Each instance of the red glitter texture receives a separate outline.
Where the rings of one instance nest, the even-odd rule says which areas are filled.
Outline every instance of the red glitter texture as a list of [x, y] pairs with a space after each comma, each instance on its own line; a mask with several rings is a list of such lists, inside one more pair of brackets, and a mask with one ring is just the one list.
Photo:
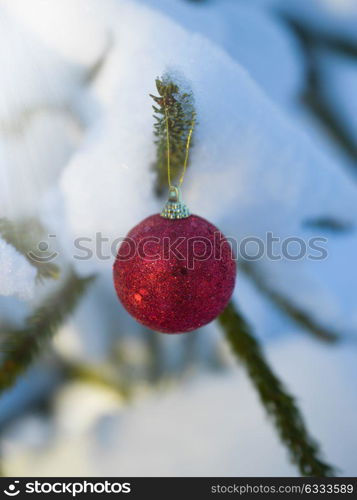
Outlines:
[[229, 243], [215, 226], [199, 216], [192, 215], [187, 218], [174, 220], [166, 219], [157, 214], [145, 219], [132, 229], [120, 246], [113, 270], [115, 288], [119, 298], [126, 310], [138, 321], [151, 329], [165, 333], [182, 333], [194, 330], [212, 321], [226, 306], [233, 292], [236, 273], [236, 266]]

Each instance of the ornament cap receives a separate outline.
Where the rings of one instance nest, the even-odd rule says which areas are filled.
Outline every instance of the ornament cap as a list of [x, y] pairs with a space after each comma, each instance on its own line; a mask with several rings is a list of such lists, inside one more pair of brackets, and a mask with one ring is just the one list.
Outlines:
[[170, 219], [181, 219], [189, 217], [190, 213], [188, 208], [182, 201], [180, 188], [176, 186], [170, 186], [169, 191], [168, 200], [162, 210], [160, 215], [165, 218]]

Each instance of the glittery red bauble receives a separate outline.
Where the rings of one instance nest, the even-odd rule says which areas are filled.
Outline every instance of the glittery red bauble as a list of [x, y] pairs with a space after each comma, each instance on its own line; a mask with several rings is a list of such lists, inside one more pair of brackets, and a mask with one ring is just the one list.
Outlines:
[[173, 220], [163, 218], [158, 214], [146, 218], [131, 230], [120, 246], [114, 266], [114, 283], [119, 298], [126, 309], [136, 320], [154, 330], [166, 333], [179, 333], [194, 330], [210, 322], [225, 308], [232, 294], [235, 282], [236, 266], [230, 245], [219, 230], [203, 218], [193, 215], [186, 218]]

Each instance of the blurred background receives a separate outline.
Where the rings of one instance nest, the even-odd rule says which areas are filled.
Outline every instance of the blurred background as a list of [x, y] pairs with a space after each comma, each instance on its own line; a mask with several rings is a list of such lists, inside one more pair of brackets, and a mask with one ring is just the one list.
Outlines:
[[[265, 240], [269, 231], [280, 237], [326, 238], [327, 259], [269, 259], [238, 261], [238, 278], [233, 300], [261, 344], [270, 365], [296, 399], [310, 432], [320, 444], [323, 458], [339, 468], [339, 475], [356, 476], [357, 353], [357, 234], [357, 0], [61, 0], [2, 0], [0, 10], [0, 470], [5, 476], [288, 476], [298, 475], [243, 366], [232, 355], [220, 324], [215, 322], [191, 334], [170, 336], [148, 331], [130, 318], [116, 298], [111, 275], [113, 257], [109, 245], [145, 217], [160, 210], [165, 199], [155, 195], [155, 151], [150, 93], [156, 94], [155, 78], [169, 71], [185, 77], [194, 93], [198, 122], [190, 166], [182, 192], [191, 211], [206, 218], [238, 241], [251, 236]], [[88, 259], [75, 245], [76, 238], [86, 238], [92, 253]], [[98, 233], [106, 239], [98, 252]], [[27, 257], [30, 250], [40, 258], [36, 261]]]

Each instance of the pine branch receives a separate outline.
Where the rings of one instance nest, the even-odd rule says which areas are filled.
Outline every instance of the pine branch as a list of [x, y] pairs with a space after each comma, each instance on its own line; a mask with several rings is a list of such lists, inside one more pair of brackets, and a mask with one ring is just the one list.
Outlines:
[[307, 430], [302, 416], [293, 397], [286, 391], [282, 383], [272, 371], [265, 359], [259, 344], [253, 335], [249, 326], [231, 303], [218, 318], [233, 352], [244, 365], [251, 379], [268, 414], [273, 420], [282, 441], [288, 449], [292, 462], [298, 466], [301, 474], [305, 476], [327, 477], [335, 475], [335, 469], [320, 458], [320, 452], [317, 443], [312, 439]]
[[4, 337], [0, 345], [0, 393], [4, 392], [14, 384], [19, 376], [26, 370], [35, 358], [41, 354], [43, 348], [49, 340], [53, 337], [57, 330], [61, 325], [74, 310], [80, 298], [93, 280], [93, 277], [85, 278], [79, 278], [72, 272], [66, 280], [63, 286], [57, 291], [47, 298], [44, 304], [40, 306], [29, 316], [23, 329], [16, 330], [7, 332]]
[[311, 229], [316, 229], [336, 234], [351, 232], [353, 231], [355, 227], [353, 223], [350, 221], [335, 218], [328, 216], [324, 216], [326, 217], [321, 217], [306, 219], [303, 223], [304, 226]]
[[341, 35], [335, 35], [334, 33], [323, 30], [317, 30], [311, 25], [298, 19], [297, 17], [287, 14], [289, 13], [280, 12], [280, 18], [283, 23], [284, 21], [290, 30], [294, 31], [304, 45], [314, 46], [336, 52], [344, 56], [348, 56], [353, 58], [357, 58], [357, 43], [353, 40], [349, 40]]
[[241, 263], [240, 267], [253, 281], [258, 290], [263, 294], [277, 307], [285, 314], [296, 323], [301, 326], [304, 330], [312, 335], [317, 339], [332, 343], [342, 340], [341, 336], [331, 329], [318, 324], [306, 311], [304, 311], [294, 304], [287, 298], [282, 295], [271, 287], [269, 285], [262, 275], [260, 275], [252, 265], [248, 265], [248, 263]]
[[178, 85], [170, 75], [166, 74], [160, 79], [156, 79], [156, 85], [159, 96], [150, 95], [156, 104], [153, 106], [155, 122], [154, 127], [155, 143], [157, 147], [157, 154], [155, 163], [152, 167], [157, 176], [155, 189], [157, 195], [161, 195], [165, 192], [167, 184], [167, 131], [166, 127], [168, 122], [169, 137], [170, 143], [170, 160], [172, 176], [173, 180], [177, 178], [182, 169], [184, 163], [186, 150], [186, 143], [190, 129], [195, 118], [195, 112], [192, 92], [181, 90]]
[[59, 279], [60, 271], [57, 265], [45, 260], [50, 258], [50, 253], [45, 251], [41, 251], [41, 261], [30, 257], [31, 255], [36, 254], [36, 246], [43, 236], [44, 230], [40, 223], [36, 220], [32, 218], [27, 219], [14, 223], [5, 218], [0, 218], [0, 234], [3, 239], [12, 246], [28, 260], [31, 265], [37, 269], [37, 280], [41, 281], [48, 278], [55, 279]]
[[111, 33], [110, 33], [107, 38], [106, 44], [102, 52], [94, 63], [89, 68], [84, 76], [83, 81], [84, 85], [92, 85], [94, 81], [96, 81], [106, 65], [114, 47], [114, 39]]
[[129, 401], [132, 396], [132, 389], [129, 384], [125, 384], [119, 379], [118, 374], [105, 369], [107, 367], [97, 367], [87, 364], [62, 358], [58, 359], [62, 369], [65, 371], [65, 376], [71, 380], [79, 381], [105, 388], [106, 389], [111, 390], [116, 393], [123, 399]]
[[315, 116], [325, 128], [327, 133], [336, 143], [353, 161], [357, 167], [357, 145], [353, 135], [333, 105], [323, 95], [321, 91], [323, 80], [323, 76], [319, 71], [318, 60], [319, 50], [324, 49], [340, 54], [344, 57], [357, 58], [357, 44], [334, 36], [330, 34], [314, 31], [314, 29], [286, 15], [282, 15], [282, 19], [286, 22], [287, 26], [295, 33], [305, 53], [306, 65], [308, 71], [307, 84], [302, 96], [302, 102]]

